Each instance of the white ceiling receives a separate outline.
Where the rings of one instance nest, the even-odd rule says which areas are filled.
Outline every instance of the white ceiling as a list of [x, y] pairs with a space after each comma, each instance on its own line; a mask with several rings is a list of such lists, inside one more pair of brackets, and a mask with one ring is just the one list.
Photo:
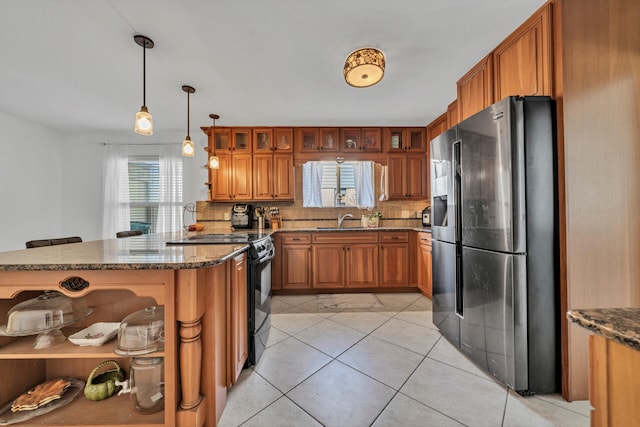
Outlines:
[[[543, 4], [542, 0], [83, 0], [1, 0], [0, 5], [0, 111], [32, 120], [60, 131], [132, 131], [135, 113], [142, 104], [142, 48], [133, 41], [134, 34], [143, 34], [154, 40], [155, 48], [146, 51], [147, 70], [146, 103], [154, 119], [154, 133], [187, 130], [187, 94], [180, 89], [185, 83], [197, 89], [191, 97], [191, 133], [211, 124], [209, 113], [220, 114], [219, 126], [266, 125], [374, 125], [423, 126], [445, 111], [447, 105], [456, 98], [456, 81], [478, 61]], [[385, 52], [387, 67], [382, 82], [361, 90], [346, 85], [342, 73], [345, 58], [356, 48], [372, 46]]]

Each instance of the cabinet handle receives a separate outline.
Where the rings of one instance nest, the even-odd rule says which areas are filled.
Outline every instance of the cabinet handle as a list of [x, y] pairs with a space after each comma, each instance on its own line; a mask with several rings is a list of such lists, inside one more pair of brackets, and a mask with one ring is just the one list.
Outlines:
[[81, 277], [75, 276], [67, 278], [59, 283], [60, 286], [65, 289], [72, 292], [78, 292], [83, 290], [89, 287], [89, 282]]
[[392, 236], [391, 237], [393, 240], [397, 240], [401, 237], [397, 236]]
[[301, 239], [299, 238], [292, 238], [293, 241], [298, 241]]

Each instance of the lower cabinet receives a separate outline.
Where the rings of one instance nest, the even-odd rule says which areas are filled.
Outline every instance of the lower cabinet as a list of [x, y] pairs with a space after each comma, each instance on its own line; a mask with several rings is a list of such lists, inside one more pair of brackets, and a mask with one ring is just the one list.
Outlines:
[[281, 254], [280, 259], [280, 277], [282, 289], [311, 289], [311, 268], [312, 264], [311, 241], [310, 233], [282, 233], [280, 237], [281, 248], [275, 248], [280, 250]]
[[589, 399], [592, 407], [591, 416], [591, 425], [595, 427], [614, 426], [635, 426], [640, 425], [640, 407], [637, 402], [640, 395], [640, 382], [634, 380], [640, 367], [640, 351], [599, 335], [590, 335], [589, 340]]
[[[180, 374], [178, 355], [181, 328], [176, 320], [178, 314], [174, 308], [176, 281], [174, 270], [136, 271], [67, 271], [0, 271], [0, 319], [7, 320], [7, 313], [18, 303], [43, 296], [43, 291], [58, 291], [73, 299], [84, 298], [88, 307], [94, 309], [87, 317], [81, 318], [62, 328], [62, 332], [66, 337], [98, 322], [119, 322], [128, 315], [151, 306], [164, 305], [164, 349], [140, 357], [162, 357], [164, 361], [164, 410], [150, 414], [142, 415], [135, 412], [129, 395], [113, 396], [98, 402], [88, 400], [83, 394], [82, 388], [75, 390], [76, 385], [72, 385], [66, 393], [78, 392], [78, 396], [67, 404], [55, 410], [21, 422], [21, 426], [109, 425], [114, 426], [136, 425], [155, 426], [176, 425], [181, 397], [178, 392], [180, 384], [179, 374], [189, 383], [195, 378], [187, 373]], [[128, 377], [132, 356], [122, 356], [114, 353], [114, 341], [110, 340], [100, 346], [78, 346], [67, 340], [52, 347], [37, 350], [32, 347], [36, 335], [23, 336], [0, 336], [0, 376], [2, 383], [0, 390], [0, 408], [10, 403], [22, 393], [47, 380], [62, 376], [66, 376], [86, 380], [92, 370], [101, 363], [111, 359], [116, 360]], [[73, 286], [80, 282], [87, 287], [79, 290]]]
[[338, 288], [377, 287], [378, 235], [374, 232], [323, 232], [312, 234], [312, 254], [313, 264], [312, 275], [314, 288]]
[[348, 289], [391, 288], [416, 288], [418, 281], [417, 276], [416, 257], [413, 252], [415, 244], [415, 236], [409, 237], [410, 231], [324, 231], [322, 232], [278, 232], [275, 239], [276, 245], [276, 255], [274, 259], [273, 274], [274, 284], [272, 289], [277, 292], [281, 290], [310, 290], [315, 289], [348, 293]]
[[418, 232], [418, 236], [416, 252], [417, 253], [418, 283], [418, 287], [424, 295], [431, 299], [432, 297], [432, 262], [431, 239], [431, 234], [426, 232]]
[[408, 232], [380, 232], [380, 287], [394, 287], [407, 286], [409, 282], [409, 270], [408, 266], [410, 258], [409, 253]]

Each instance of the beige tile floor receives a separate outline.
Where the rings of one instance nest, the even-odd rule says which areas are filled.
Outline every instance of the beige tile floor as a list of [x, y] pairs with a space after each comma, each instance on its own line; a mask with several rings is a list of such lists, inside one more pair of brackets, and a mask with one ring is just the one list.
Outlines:
[[317, 296], [276, 296], [273, 300], [272, 327], [268, 346], [258, 364], [243, 371], [238, 382], [229, 392], [227, 406], [220, 421], [219, 426], [334, 426], [338, 427], [379, 426], [589, 426], [589, 404], [585, 401], [568, 403], [558, 395], [522, 397], [475, 367], [442, 337], [431, 321], [431, 302], [419, 293], [377, 294], [385, 308], [336, 310], [319, 309]]

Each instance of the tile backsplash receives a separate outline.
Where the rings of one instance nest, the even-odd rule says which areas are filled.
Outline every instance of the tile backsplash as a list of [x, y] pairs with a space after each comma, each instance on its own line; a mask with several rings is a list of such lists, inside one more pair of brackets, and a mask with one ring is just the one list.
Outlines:
[[[295, 173], [295, 202], [271, 201], [250, 202], [254, 207], [261, 206], [266, 208], [275, 207], [279, 209], [283, 229], [326, 227], [336, 226], [338, 215], [352, 214], [353, 218], [346, 218], [343, 223], [343, 227], [360, 227], [362, 215], [368, 215], [377, 210], [381, 212], [382, 216], [379, 226], [384, 227], [396, 227], [400, 226], [421, 227], [421, 212], [430, 202], [426, 199], [421, 200], [379, 201], [373, 210], [350, 208], [303, 208], [302, 203], [302, 190], [301, 173]], [[213, 231], [230, 230], [230, 218], [233, 202], [216, 202], [198, 201], [196, 211], [197, 221], [205, 226], [205, 231]], [[381, 193], [377, 187], [375, 197], [377, 201]], [[254, 220], [254, 228], [257, 228], [257, 224]]]

